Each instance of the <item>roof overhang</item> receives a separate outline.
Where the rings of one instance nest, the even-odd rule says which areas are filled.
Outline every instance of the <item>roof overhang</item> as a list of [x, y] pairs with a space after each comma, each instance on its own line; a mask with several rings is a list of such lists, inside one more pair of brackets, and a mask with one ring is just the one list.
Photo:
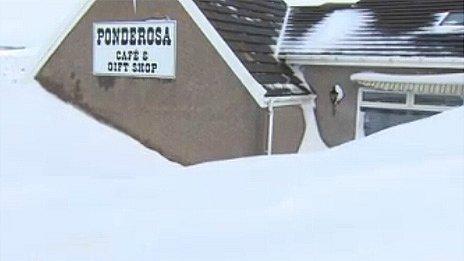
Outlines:
[[344, 66], [371, 67], [385, 67], [408, 68], [430, 68], [453, 69], [464, 69], [464, 58], [454, 57], [406, 57], [368, 56], [355, 56], [333, 55], [304, 55], [284, 54], [279, 56], [279, 58], [284, 60], [291, 65], [321, 65]]
[[408, 91], [412, 91], [416, 93], [426, 94], [449, 95], [455, 95], [464, 96], [464, 73], [441, 74], [425, 75], [399, 75], [370, 72], [362, 72], [351, 75], [351, 80], [357, 82], [362, 85], [369, 88], [392, 91], [400, 91], [404, 92]]

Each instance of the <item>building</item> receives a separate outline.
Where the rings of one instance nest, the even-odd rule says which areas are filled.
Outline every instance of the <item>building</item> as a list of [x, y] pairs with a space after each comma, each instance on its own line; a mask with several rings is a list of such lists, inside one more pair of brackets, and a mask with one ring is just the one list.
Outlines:
[[[313, 92], [317, 95], [316, 116], [321, 136], [327, 145], [335, 146], [358, 137], [368, 135], [391, 126], [429, 116], [454, 106], [463, 105], [464, 63], [463, 43], [464, 39], [463, 6], [462, 0], [434, 1], [430, 0], [362, 0], [354, 4], [342, 5], [326, 5], [315, 7], [298, 7], [289, 9], [286, 20], [285, 31], [279, 46], [279, 58], [302, 71]], [[333, 103], [330, 93], [336, 86], [344, 94], [343, 100]]]
[[186, 165], [205, 161], [271, 153], [289, 153], [319, 149], [326, 146], [333, 146], [396, 124], [423, 117], [462, 103], [464, 84], [464, 69], [462, 10], [462, 1], [374, 1], [364, 0], [354, 5], [331, 5], [289, 8], [281, 0], [158, 0], [134, 1], [89, 0], [77, 17], [45, 55], [37, 68], [36, 78], [46, 89], [98, 119], [126, 133], [170, 159]]

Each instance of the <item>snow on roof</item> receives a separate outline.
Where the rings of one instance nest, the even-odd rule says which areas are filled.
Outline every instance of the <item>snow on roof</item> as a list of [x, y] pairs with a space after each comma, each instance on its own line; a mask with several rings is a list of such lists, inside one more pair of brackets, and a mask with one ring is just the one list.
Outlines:
[[464, 73], [437, 74], [419, 74], [409, 75], [389, 74], [370, 72], [362, 72], [351, 75], [351, 80], [356, 81], [374, 81], [385, 82], [406, 83], [429, 84], [442, 84], [457, 85], [464, 86]]
[[[305, 31], [302, 35], [298, 37], [298, 42], [291, 43], [290, 41], [284, 40], [279, 53], [301, 52], [299, 51], [311, 50], [311, 52], [319, 53], [323, 53], [335, 48], [344, 42], [346, 42], [346, 38], [355, 33], [357, 29], [366, 26], [367, 22], [374, 18], [368, 13], [362, 12], [359, 10], [352, 10], [349, 9], [345, 10], [336, 10], [329, 14], [310, 30]], [[356, 48], [357, 43], [350, 43]], [[381, 43], [385, 41], [380, 41]]]
[[429, 75], [421, 75], [417, 74], [413, 75], [403, 75], [387, 74], [371, 72], [354, 73], [351, 77], [351, 80], [355, 81], [364, 86], [376, 89], [391, 91], [399, 91], [403, 92], [410, 91], [416, 93], [438, 95], [453, 95], [464, 96], [464, 73], [441, 74]]
[[322, 55], [333, 56], [393, 57], [408, 58], [422, 57], [429, 58], [461, 58], [461, 67], [464, 62], [464, 48], [462, 44], [464, 40], [464, 26], [444, 26], [439, 24], [444, 14], [451, 11], [462, 12], [463, 6], [461, 0], [434, 1], [423, 0], [419, 1], [384, 0], [362, 0], [353, 5], [326, 5], [315, 7], [292, 7], [280, 45], [279, 56], [284, 59], [300, 58], [304, 56], [313, 57]]

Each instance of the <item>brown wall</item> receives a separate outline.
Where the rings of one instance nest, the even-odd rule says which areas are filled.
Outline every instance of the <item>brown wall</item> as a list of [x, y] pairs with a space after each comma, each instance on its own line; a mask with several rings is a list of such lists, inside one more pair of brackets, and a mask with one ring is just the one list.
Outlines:
[[[303, 111], [300, 106], [287, 106], [285, 107], [280, 107], [275, 109], [274, 120], [273, 154], [277, 154], [294, 153], [298, 151], [304, 136], [306, 127]], [[266, 126], [266, 132], [268, 127]]]
[[[335, 146], [351, 140], [355, 138], [357, 103], [359, 84], [351, 81], [350, 76], [355, 73], [367, 71], [374, 71], [379, 73], [408, 74], [443, 73], [456, 72], [458, 71], [434, 69], [413, 69], [391, 68], [355, 67], [333, 66], [304, 66], [303, 71], [307, 82], [310, 83], [317, 96], [316, 107], [316, 116], [321, 136], [328, 146]], [[333, 115], [329, 93], [335, 84], [339, 84], [344, 89], [345, 97], [337, 107], [335, 115]]]
[[[193, 21], [177, 1], [169, 0], [138, 1], [136, 16], [133, 11], [132, 0], [98, 0], [72, 31], [38, 74], [37, 79], [45, 88], [67, 102], [71, 102], [94, 117], [123, 131], [147, 146], [156, 150], [168, 158], [183, 164], [192, 164], [204, 161], [263, 154], [265, 150], [267, 127], [267, 115], [266, 110], [259, 108], [245, 88], [197, 27]], [[97, 77], [92, 75], [92, 23], [96, 21], [127, 20], [137, 20], [166, 16], [177, 21], [178, 34], [177, 61], [177, 75], [175, 80], [140, 79], [113, 77]], [[298, 107], [278, 108], [276, 119], [276, 152], [293, 152], [297, 150], [303, 136], [304, 126], [303, 114]]]

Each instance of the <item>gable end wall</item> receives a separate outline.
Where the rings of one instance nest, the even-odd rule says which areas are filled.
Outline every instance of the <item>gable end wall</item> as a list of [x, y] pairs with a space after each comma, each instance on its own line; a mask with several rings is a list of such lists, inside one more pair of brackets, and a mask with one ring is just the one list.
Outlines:
[[[138, 1], [136, 15], [131, 0], [117, 1], [97, 0], [64, 40], [36, 77], [42, 86], [65, 101], [73, 104], [95, 118], [128, 134], [146, 146], [155, 150], [171, 160], [187, 165], [207, 161], [263, 154], [265, 150], [267, 127], [267, 114], [265, 109], [259, 108], [246, 89], [230, 69], [178, 2], [170, 0]], [[175, 80], [143, 79], [112, 77], [97, 77], [92, 74], [92, 26], [95, 21], [140, 20], [168, 17], [177, 21], [177, 74]], [[278, 131], [275, 137], [279, 146], [275, 148], [277, 152], [296, 152], [300, 143], [304, 127], [302, 111], [297, 107], [279, 109], [279, 116], [276, 121]]]

